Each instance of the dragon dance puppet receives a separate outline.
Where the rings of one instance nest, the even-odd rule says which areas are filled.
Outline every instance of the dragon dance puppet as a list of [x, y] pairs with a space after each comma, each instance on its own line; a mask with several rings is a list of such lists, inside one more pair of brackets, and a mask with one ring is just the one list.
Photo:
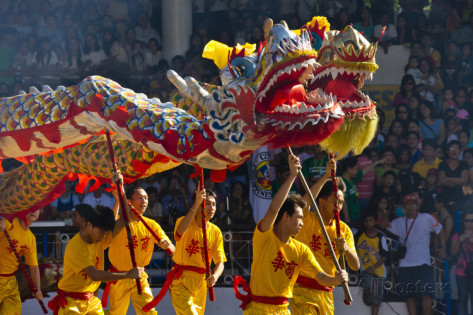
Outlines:
[[63, 193], [65, 179], [78, 180], [77, 191], [82, 193], [90, 180], [95, 180], [92, 190], [106, 182], [110, 182], [111, 166], [104, 131], [113, 133], [114, 147], [118, 167], [127, 182], [170, 169], [184, 163], [211, 170], [211, 176], [214, 181], [223, 181], [227, 170], [233, 170], [246, 161], [256, 149], [263, 145], [282, 147], [320, 144], [327, 150], [342, 156], [351, 151], [358, 153], [371, 141], [377, 126], [376, 110], [372, 101], [360, 91], [365, 79], [370, 79], [377, 68], [375, 61], [377, 43], [370, 43], [350, 25], [342, 31], [331, 31], [325, 18], [317, 17], [297, 31], [290, 31], [285, 23], [277, 24], [268, 19], [264, 24], [265, 41], [257, 46], [248, 44], [231, 48], [212, 41], [205, 48], [204, 57], [213, 59], [220, 70], [221, 86], [200, 83], [191, 78], [182, 78], [173, 71], [168, 72], [168, 77], [178, 89], [180, 95], [169, 102], [148, 98], [103, 77], [92, 76], [72, 87], [59, 87], [55, 90], [48, 89], [0, 99], [0, 159], [15, 158], [25, 163], [21, 167], [2, 174], [0, 180], [0, 215], [8, 218], [25, 215], [48, 204]]

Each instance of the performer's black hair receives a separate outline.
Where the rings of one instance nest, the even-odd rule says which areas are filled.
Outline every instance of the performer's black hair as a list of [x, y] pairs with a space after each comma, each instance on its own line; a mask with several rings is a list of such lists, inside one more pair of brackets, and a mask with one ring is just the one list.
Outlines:
[[303, 210], [307, 205], [307, 204], [303, 197], [298, 194], [290, 194], [286, 199], [281, 208], [279, 211], [274, 223], [276, 225], [282, 218], [284, 214], [285, 213], [287, 213], [290, 217], [294, 214], [296, 206], [300, 206]]
[[115, 216], [112, 210], [108, 207], [101, 206], [97, 206], [94, 208], [89, 205], [85, 204], [78, 204], [75, 208], [80, 214], [84, 213], [86, 222], [90, 222], [92, 226], [109, 231], [113, 231], [115, 224]]

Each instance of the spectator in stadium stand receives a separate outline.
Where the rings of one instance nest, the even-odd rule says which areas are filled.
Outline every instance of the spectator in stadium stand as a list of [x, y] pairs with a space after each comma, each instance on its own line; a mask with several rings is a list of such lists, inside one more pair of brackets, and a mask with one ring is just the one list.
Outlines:
[[99, 46], [95, 34], [85, 34], [85, 42], [83, 54], [81, 59], [83, 64], [85, 64], [87, 70], [92, 71], [99, 71], [104, 65], [107, 57], [104, 51]]
[[109, 207], [107, 208], [113, 209], [115, 202], [114, 198], [110, 196], [106, 193], [104, 191], [104, 185], [103, 185], [99, 187], [94, 191], [88, 194], [84, 197], [83, 203], [89, 205], [93, 207], [100, 206]]
[[417, 33], [415, 28], [412, 28], [408, 27], [408, 23], [405, 14], [402, 13], [398, 15], [397, 20], [397, 24], [396, 28], [398, 36], [397, 43], [400, 45], [407, 45], [411, 43], [412, 41], [417, 39]]
[[[470, 87], [473, 81], [473, 55], [471, 49], [471, 44], [469, 43], [464, 43], [461, 47], [461, 57], [460, 55], [461, 63], [461, 67], [459, 85], [463, 87]], [[473, 20], [473, 18], [470, 19]]]
[[418, 94], [416, 87], [415, 80], [413, 76], [411, 75], [404, 75], [401, 81], [400, 90], [395, 96], [393, 102], [393, 107], [396, 108], [399, 104], [403, 103], [408, 104], [409, 102], [409, 98], [414, 95]]
[[146, 58], [146, 62], [150, 68], [153, 68], [157, 66], [159, 61], [162, 59], [162, 49], [158, 42], [156, 38], [152, 38], [148, 41], [147, 45], [147, 49], [145, 52]]
[[427, 175], [427, 171], [430, 169], [437, 169], [442, 160], [435, 156], [435, 150], [437, 146], [434, 140], [435, 139], [427, 138], [423, 139], [422, 146], [422, 152], [423, 158], [414, 164], [412, 171], [419, 174], [423, 178], [425, 179]]
[[473, 183], [473, 148], [469, 148], [463, 151], [463, 161], [468, 165], [469, 169], [469, 184], [472, 185]]
[[423, 140], [422, 136], [421, 135], [421, 130], [420, 125], [418, 120], [413, 118], [407, 122], [407, 128], [408, 132], [416, 132], [420, 137], [419, 142], [419, 146], [417, 147], [421, 148], [421, 144]]
[[[441, 69], [440, 68], [441, 73], [441, 77], [444, 84], [446, 88], [453, 89], [457, 88], [459, 82], [459, 78], [460, 78], [459, 74], [461, 70], [461, 61], [459, 55], [458, 46], [455, 41], [451, 41], [448, 43], [447, 54], [442, 60]], [[445, 109], [445, 106], [442, 107]]]
[[419, 149], [420, 143], [420, 136], [418, 132], [414, 131], [408, 131], [407, 136], [407, 145], [409, 146], [411, 159], [410, 162], [411, 166], [412, 166], [418, 161], [422, 158], [422, 153]]
[[464, 161], [459, 160], [460, 150], [461, 150], [459, 142], [454, 140], [447, 144], [447, 151], [448, 159], [439, 164], [439, 184], [442, 188], [442, 192], [448, 201], [454, 201], [455, 203], [463, 201], [465, 198], [461, 187], [468, 184], [468, 172], [469, 168]]
[[385, 138], [385, 147], [391, 147], [395, 151], [401, 142], [401, 140], [399, 136], [393, 133], [388, 133]]
[[308, 181], [309, 185], [311, 185], [317, 181], [321, 177], [325, 174], [326, 165], [328, 161], [328, 156], [326, 152], [322, 150], [321, 145], [314, 145], [314, 153], [313, 157], [305, 159], [302, 164], [302, 173]]
[[436, 69], [440, 68], [442, 57], [441, 53], [432, 46], [433, 42], [432, 35], [428, 33], [423, 33], [421, 39], [422, 46], [423, 50], [423, 54], [425, 58], [426, 57], [430, 58], [433, 63], [433, 65]]
[[149, 17], [147, 12], [143, 11], [139, 13], [138, 18], [138, 25], [134, 28], [136, 40], [138, 40], [144, 43], [148, 43], [151, 38], [155, 38], [158, 42], [161, 47], [162, 43], [161, 38], [158, 32], [152, 27], [151, 26], [149, 22]]
[[425, 100], [422, 100], [419, 106], [419, 112], [418, 117], [422, 132], [423, 138], [432, 138], [436, 140], [437, 145], [442, 145], [446, 138], [445, 124], [444, 124], [443, 120], [435, 118], [435, 109], [433, 103]]
[[408, 62], [404, 69], [406, 74], [412, 75], [415, 81], [416, 85], [420, 83], [421, 76], [422, 74], [419, 68], [419, 64], [420, 58], [416, 56], [410, 54]]
[[420, 83], [417, 88], [421, 97], [426, 100], [435, 103], [435, 97], [439, 96], [444, 86], [438, 71], [433, 67], [433, 64], [429, 58], [424, 57], [420, 59], [420, 69], [422, 74], [421, 78]]
[[372, 42], [374, 31], [374, 25], [372, 22], [371, 11], [369, 7], [368, 6], [364, 6], [361, 10], [360, 16], [361, 20], [353, 25], [353, 28], [357, 30], [370, 42]]
[[[395, 118], [404, 122], [405, 123], [411, 119], [412, 117], [412, 113], [407, 103], [400, 103], [395, 110]], [[407, 128], [407, 124], [405, 127]]]
[[[432, 215], [425, 213], [419, 213], [420, 207], [420, 201], [417, 193], [411, 193], [403, 196], [403, 201], [406, 211], [406, 216], [399, 218], [393, 220], [388, 230], [400, 237], [400, 241], [404, 243], [406, 248], [406, 253], [404, 258], [400, 259], [399, 264], [399, 281], [402, 287], [399, 292], [403, 297], [407, 298], [407, 306], [409, 314], [416, 314], [416, 306], [415, 297], [422, 297], [422, 306], [423, 314], [432, 314], [432, 303], [431, 299], [435, 288], [434, 283], [433, 270], [431, 264], [430, 249], [429, 245], [432, 231], [436, 234], [440, 234], [440, 243], [442, 250], [441, 256], [445, 257], [446, 251], [446, 241], [440, 233], [442, 226]], [[415, 288], [411, 286], [414, 284]]]
[[454, 234], [451, 239], [450, 254], [455, 257], [457, 262], [454, 273], [456, 278], [458, 297], [457, 307], [458, 315], [468, 315], [468, 303], [471, 307], [473, 304], [473, 286], [472, 275], [467, 273], [467, 265], [471, 271], [471, 266], [473, 263], [473, 212], [465, 212], [463, 218], [461, 227], [459, 232]]
[[381, 186], [383, 176], [386, 171], [393, 171], [396, 175], [399, 173], [399, 169], [398, 169], [393, 166], [395, 162], [395, 151], [392, 147], [386, 146], [382, 151], [381, 159], [383, 163], [375, 168], [376, 178], [376, 184], [377, 186]]
[[394, 166], [397, 168], [401, 171], [410, 171], [412, 167], [411, 160], [411, 154], [409, 146], [406, 144], [400, 144], [396, 150], [396, 162]]
[[399, 119], [395, 118], [391, 123], [388, 133], [389, 134], [394, 134], [398, 136], [401, 141], [402, 145], [406, 143], [407, 135], [407, 128], [404, 120]]
[[[365, 210], [369, 205], [373, 194], [375, 183], [375, 173], [374, 169], [365, 174], [360, 182], [356, 183], [356, 185], [359, 195], [359, 203], [361, 212], [365, 211]], [[363, 169], [377, 161], [379, 159], [371, 159], [371, 152], [376, 150], [372, 149], [366, 148], [358, 158], [359, 168]]]
[[[374, 32], [373, 36], [375, 41], [379, 41], [379, 45], [384, 48], [384, 53], [387, 53], [389, 51], [387, 49], [389, 45], [391, 45], [397, 42], [397, 38], [398, 36], [397, 31], [395, 25], [391, 23], [391, 19], [388, 13], [383, 13], [379, 18], [379, 24], [375, 25]], [[384, 27], [387, 27], [385, 31], [383, 36], [382, 33]]]
[[423, 57], [423, 52], [422, 45], [420, 41], [415, 41], [411, 42], [410, 50], [410, 54], [411, 56], [415, 56], [419, 58], [419, 59]]
[[377, 165], [385, 162], [384, 158], [369, 165], [362, 169], [359, 169], [358, 158], [351, 156], [340, 161], [339, 173], [344, 181], [346, 188], [344, 202], [342, 210], [344, 217], [344, 222], [349, 223], [361, 223], [361, 213], [358, 198], [358, 192], [356, 184], [360, 182], [365, 175], [374, 169]]
[[457, 109], [464, 109], [468, 111], [470, 111], [473, 109], [470, 107], [468, 107], [467, 99], [468, 95], [467, 88], [463, 87], [459, 87], [456, 92], [455, 95], [455, 101]]
[[396, 174], [394, 171], [390, 170], [384, 173], [382, 177], [382, 184], [381, 186], [376, 188], [373, 195], [378, 196], [383, 195], [388, 197], [390, 201], [394, 200], [396, 196], [395, 184], [396, 180]]
[[76, 205], [80, 203], [78, 196], [74, 191], [73, 184], [70, 180], [66, 180], [64, 184], [65, 188], [64, 193], [58, 198], [50, 204], [51, 208], [50, 220], [64, 220], [69, 213], [74, 207]]

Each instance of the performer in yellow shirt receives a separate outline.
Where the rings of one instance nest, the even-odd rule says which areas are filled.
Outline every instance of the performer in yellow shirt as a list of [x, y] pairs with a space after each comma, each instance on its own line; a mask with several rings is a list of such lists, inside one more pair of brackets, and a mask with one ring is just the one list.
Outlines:
[[[318, 195], [318, 200], [319, 210], [323, 220], [326, 229], [339, 260], [340, 250], [344, 250], [344, 255], [351, 269], [355, 271], [359, 269], [360, 265], [356, 251], [353, 235], [349, 227], [344, 222], [340, 222], [341, 233], [340, 238], [337, 237], [334, 210], [335, 203], [339, 212], [343, 205], [345, 186], [342, 180], [337, 180], [339, 189], [337, 204], [335, 199], [333, 185], [330, 179], [331, 170], [336, 168], [335, 161], [331, 160], [327, 165], [327, 170], [323, 177], [310, 188], [314, 197]], [[316, 306], [320, 307], [320, 314], [332, 314], [334, 313], [333, 292], [332, 286], [326, 286], [320, 283], [320, 281], [304, 271], [302, 271], [297, 280], [294, 290], [294, 295], [291, 301], [291, 309], [294, 314], [319, 314]], [[336, 274], [336, 269], [333, 263], [327, 243], [326, 243], [320, 226], [315, 213], [310, 211], [309, 206], [303, 208], [304, 216], [304, 224], [300, 232], [295, 238], [309, 247], [324, 272], [330, 275]], [[309, 197], [305, 194], [304, 199], [309, 200]]]
[[17, 281], [14, 274], [20, 265], [3, 231], [7, 230], [13, 244], [20, 256], [24, 256], [25, 262], [29, 267], [32, 281], [37, 290], [35, 295], [35, 299], [42, 300], [41, 284], [37, 258], [36, 238], [28, 228], [32, 223], [38, 219], [40, 210], [29, 213], [26, 217], [26, 223], [18, 218], [14, 218], [11, 223], [0, 217], [0, 314], [16, 315], [20, 315], [22, 307]]
[[[146, 273], [140, 280], [143, 294], [139, 295], [137, 291], [136, 281], [128, 279], [108, 283], [105, 293], [109, 287], [110, 293], [110, 315], [126, 314], [128, 309], [130, 298], [137, 314], [146, 314], [142, 309], [145, 305], [153, 300], [151, 289], [149, 285]], [[143, 267], [148, 265], [151, 260], [155, 243], [164, 249], [169, 248], [173, 253], [175, 248], [159, 224], [154, 220], [144, 217], [143, 218], [152, 229], [161, 239], [159, 243], [147, 229], [137, 216], [132, 211], [129, 225], [131, 230], [137, 266]], [[132, 262], [129, 255], [122, 254], [128, 251], [128, 242], [126, 230], [122, 230], [113, 240], [109, 248], [109, 259], [111, 264], [110, 271], [115, 272], [132, 269]], [[145, 190], [140, 187], [133, 187], [127, 190], [127, 198], [135, 209], [142, 215], [148, 206], [148, 196]], [[148, 314], [157, 314], [156, 310], [152, 309]], [[106, 306], [106, 294], [104, 293], [103, 301]]]
[[[293, 155], [289, 155], [290, 174], [274, 197], [265, 216], [258, 223], [253, 236], [253, 261], [251, 269], [251, 279], [249, 288], [244, 279], [237, 276], [234, 280], [236, 297], [244, 302], [240, 307], [244, 309], [243, 314], [290, 314], [288, 307], [288, 299], [293, 297], [293, 287], [300, 272], [304, 272], [326, 286], [335, 286], [349, 279], [346, 271], [337, 272], [334, 276], [326, 274], [321, 268], [308, 247], [291, 237], [297, 234], [303, 225], [303, 210], [306, 206], [304, 199], [299, 194], [288, 194], [300, 167], [299, 159]], [[248, 294], [244, 295], [237, 290], [240, 283]]]
[[[210, 190], [200, 189], [200, 184], [193, 204], [186, 216], [178, 218], [175, 225], [174, 235], [176, 242], [176, 251], [173, 256], [174, 266], [172, 270], [168, 274], [161, 290], [152, 303], [149, 304], [146, 308], [154, 307], [164, 297], [169, 287], [173, 306], [177, 315], [190, 314], [195, 315], [200, 314], [204, 314], [205, 310], [207, 291], [207, 286], [214, 286], [224, 269], [224, 263], [226, 259], [223, 246], [223, 239], [221, 231], [217, 226], [210, 222], [216, 211], [216, 194]], [[206, 217], [209, 260], [212, 259], [215, 264], [214, 272], [209, 277], [205, 278], [206, 273], [203, 248], [203, 239], [201, 205], [205, 198], [205, 213]]]
[[98, 289], [101, 281], [112, 281], [124, 279], [139, 279], [143, 273], [143, 268], [138, 267], [132, 269], [127, 272], [110, 272], [104, 271], [104, 251], [110, 243], [113, 236], [122, 230], [124, 225], [123, 220], [119, 220], [115, 225], [115, 216], [113, 212], [110, 208], [97, 206], [97, 209], [85, 204], [81, 204], [74, 207], [88, 207], [86, 211], [80, 213], [87, 213], [86, 218], [86, 225], [68, 243], [66, 247], [63, 271], [63, 276], [58, 284], [58, 288], [56, 297], [48, 303], [49, 308], [53, 310], [55, 314], [104, 314], [100, 300], [94, 296], [94, 292]]

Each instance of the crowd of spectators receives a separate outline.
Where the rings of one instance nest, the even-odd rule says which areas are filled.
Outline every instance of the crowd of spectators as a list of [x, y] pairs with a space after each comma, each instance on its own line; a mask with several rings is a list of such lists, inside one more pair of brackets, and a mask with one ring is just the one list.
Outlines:
[[[193, 1], [193, 33], [189, 39], [189, 50], [183, 55], [175, 55], [170, 63], [162, 58], [162, 0], [125, 1], [121, 0], [85, 1], [81, 0], [25, 1], [2, 0], [0, 7], [0, 97], [14, 95], [31, 84], [42, 85], [41, 81], [53, 77], [64, 85], [73, 84], [90, 74], [102, 75], [149, 96], [167, 100], [175, 91], [165, 74], [169, 68], [184, 76], [190, 75], [203, 82], [218, 81], [218, 69], [208, 60], [202, 58], [203, 47], [212, 38], [230, 46], [263, 41], [262, 23], [268, 16], [277, 21], [285, 19], [291, 29], [296, 29], [316, 15], [328, 16], [332, 29], [341, 29], [351, 24], [370, 41], [379, 40], [380, 49], [388, 53], [390, 45], [404, 45], [410, 48], [410, 57], [398, 66], [406, 70], [398, 92], [393, 99], [394, 119], [387, 119], [388, 114], [378, 107], [379, 123], [376, 137], [361, 156], [341, 159], [338, 163], [338, 172], [347, 187], [342, 219], [353, 226], [360, 226], [365, 212], [377, 212], [377, 227], [385, 232], [391, 221], [405, 215], [404, 196], [416, 191], [421, 202], [420, 211], [434, 214], [442, 224], [449, 250], [444, 251], [438, 242], [432, 242], [432, 254], [441, 258], [458, 259], [456, 275], [465, 278], [464, 269], [473, 249], [471, 219], [467, 214], [460, 231], [454, 235], [454, 208], [471, 203], [473, 196], [473, 5], [471, 1], [417, 0], [382, 1], [342, 0], [283, 0], [273, 1], [239, 0]], [[189, 179], [190, 167], [184, 166], [141, 180], [139, 184], [146, 189], [150, 202], [145, 214], [157, 220], [166, 228], [171, 228], [176, 218], [184, 214], [192, 204], [192, 193], [197, 185], [195, 179]], [[228, 174], [226, 183], [216, 184], [207, 179], [205, 186], [218, 191], [218, 211], [215, 219], [221, 227], [241, 225], [250, 232], [255, 224], [249, 199], [247, 167], [243, 165], [236, 171]], [[78, 195], [73, 192], [74, 183], [67, 183], [65, 194], [44, 210], [43, 219], [64, 219], [77, 202], [108, 205], [114, 201], [103, 188], [89, 195]], [[303, 164], [303, 173], [311, 184], [324, 174], [328, 156], [318, 145], [294, 150]], [[285, 151], [272, 151], [272, 185], [274, 192], [288, 173]], [[304, 192], [297, 182], [292, 191]], [[460, 278], [459, 286], [465, 287], [465, 280]]]

